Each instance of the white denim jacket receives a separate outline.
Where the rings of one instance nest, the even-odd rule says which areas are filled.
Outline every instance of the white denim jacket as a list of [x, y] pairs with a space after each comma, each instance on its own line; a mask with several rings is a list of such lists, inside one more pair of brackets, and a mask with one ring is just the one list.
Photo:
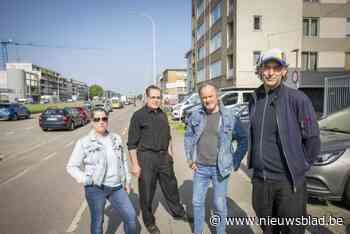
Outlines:
[[[101, 142], [100, 143], [93, 129], [88, 135], [81, 138], [77, 142], [66, 167], [68, 173], [80, 183], [85, 185], [89, 185], [94, 184], [100, 186], [103, 182], [107, 169], [107, 159], [106, 150]], [[117, 163], [117, 168], [120, 168], [117, 173], [118, 175], [118, 179], [121, 184], [130, 184], [131, 180], [131, 176], [128, 169], [128, 165], [126, 149], [125, 145], [123, 145], [121, 137], [118, 134], [108, 133], [108, 137], [110, 137], [112, 142], [113, 151], [115, 152]]]

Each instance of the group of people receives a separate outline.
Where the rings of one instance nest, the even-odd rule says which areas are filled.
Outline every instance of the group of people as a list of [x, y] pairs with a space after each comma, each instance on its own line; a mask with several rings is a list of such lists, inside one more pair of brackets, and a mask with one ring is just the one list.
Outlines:
[[[151, 85], [146, 89], [147, 103], [134, 113], [130, 121], [127, 145], [123, 144], [120, 136], [108, 131], [108, 113], [103, 109], [96, 109], [92, 111], [93, 128], [88, 135], [78, 140], [68, 163], [67, 170], [77, 181], [83, 184], [91, 216], [91, 234], [102, 233], [105, 202], [108, 198], [112, 206], [116, 209], [124, 223], [125, 234], [137, 233], [137, 215], [128, 195], [130, 188], [131, 174], [138, 178], [139, 199], [143, 221], [150, 234], [161, 233], [155, 222], [152, 204], [158, 181], [171, 215], [176, 219], [192, 222], [194, 234], [202, 234], [205, 220], [205, 203], [206, 193], [211, 181], [213, 188], [213, 201], [216, 215], [220, 216], [220, 221], [216, 227], [216, 233], [221, 234], [225, 233], [227, 210], [226, 198], [230, 175], [239, 169], [242, 160], [248, 151], [247, 166], [253, 170], [252, 181], [252, 205], [258, 218], [269, 217], [284, 218], [306, 216], [306, 196], [305, 175], [315, 160], [320, 150], [320, 137], [316, 116], [312, 104], [306, 95], [283, 84], [287, 74], [287, 63], [283, 52], [279, 49], [273, 49], [262, 54], [257, 65], [257, 72], [262, 82], [261, 86], [255, 90], [249, 103], [250, 121], [248, 131], [243, 127], [238, 115], [234, 110], [225, 108], [219, 100], [217, 87], [211, 83], [206, 83], [199, 87], [198, 92], [202, 102], [202, 106], [189, 117], [184, 138], [184, 144], [186, 159], [193, 176], [193, 194], [192, 198], [193, 216], [186, 213], [181, 201], [173, 165], [176, 158], [173, 151], [171, 132], [166, 114], [161, 109], [161, 90], [156, 86]], [[264, 233], [305, 233], [305, 226], [278, 225], [260, 225]], [[128, 160], [131, 165], [129, 171]]]

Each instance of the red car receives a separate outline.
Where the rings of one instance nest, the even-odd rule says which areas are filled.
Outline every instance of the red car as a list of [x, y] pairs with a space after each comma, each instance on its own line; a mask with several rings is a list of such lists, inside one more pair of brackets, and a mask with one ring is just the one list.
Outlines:
[[85, 107], [79, 106], [81, 107], [76, 107], [76, 108], [79, 112], [80, 113], [80, 117], [83, 121], [84, 125], [90, 122], [90, 115], [88, 111], [87, 111]]

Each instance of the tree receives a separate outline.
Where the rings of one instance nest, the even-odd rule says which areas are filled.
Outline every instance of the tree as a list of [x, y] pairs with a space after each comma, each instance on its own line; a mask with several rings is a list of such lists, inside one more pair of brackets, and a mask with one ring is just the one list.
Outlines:
[[97, 96], [102, 97], [104, 93], [104, 92], [103, 88], [100, 86], [95, 84], [89, 87], [90, 98], [91, 97]]

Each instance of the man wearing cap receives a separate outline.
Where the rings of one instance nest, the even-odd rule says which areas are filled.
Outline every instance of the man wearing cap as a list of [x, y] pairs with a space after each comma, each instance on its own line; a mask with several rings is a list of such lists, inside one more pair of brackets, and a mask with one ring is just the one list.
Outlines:
[[311, 102], [307, 96], [300, 91], [287, 87], [283, 83], [287, 75], [287, 67], [285, 55], [280, 49], [272, 49], [261, 55], [257, 67], [257, 72], [263, 84], [253, 92], [253, 97], [249, 104], [250, 120], [250, 135], [251, 145], [248, 157], [248, 167], [253, 169], [253, 175], [252, 179], [253, 189], [252, 201], [254, 210], [259, 218], [265, 218], [269, 217], [280, 218], [279, 225], [271, 225], [261, 224], [264, 233], [305, 233], [305, 226], [287, 225], [284, 218], [306, 216], [306, 203], [307, 199], [305, 179], [305, 175], [312, 165], [320, 151], [320, 141], [319, 130], [315, 112]]

